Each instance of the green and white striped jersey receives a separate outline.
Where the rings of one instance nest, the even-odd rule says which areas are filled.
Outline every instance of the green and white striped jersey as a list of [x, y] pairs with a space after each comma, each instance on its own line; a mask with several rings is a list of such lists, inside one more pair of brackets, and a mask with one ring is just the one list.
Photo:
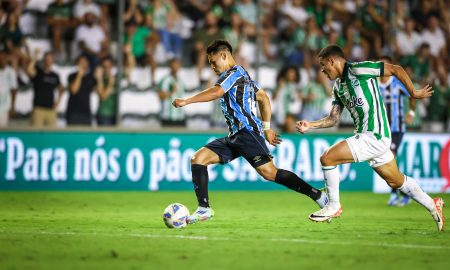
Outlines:
[[384, 62], [374, 62], [366, 61], [364, 62], [346, 63], [343, 72], [342, 77], [337, 79], [333, 87], [333, 104], [337, 104], [348, 109], [353, 120], [355, 128], [355, 133], [372, 132], [379, 139], [382, 137], [390, 138], [390, 129], [385, 107], [380, 94], [376, 78], [384, 75]]
[[162, 79], [159, 84], [158, 91], [163, 92], [169, 92], [173, 91], [176, 86], [176, 92], [171, 96], [165, 99], [161, 100], [162, 104], [161, 119], [165, 120], [176, 121], [181, 121], [185, 119], [184, 111], [182, 109], [176, 108], [172, 105], [173, 100], [177, 98], [183, 98], [185, 94], [185, 88], [184, 84], [180, 80], [176, 78], [171, 74], [169, 74]]

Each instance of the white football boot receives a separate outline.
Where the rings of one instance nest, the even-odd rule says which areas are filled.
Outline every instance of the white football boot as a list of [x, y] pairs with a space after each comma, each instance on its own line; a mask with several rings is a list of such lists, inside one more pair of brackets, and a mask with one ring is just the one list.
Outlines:
[[188, 224], [193, 224], [197, 222], [204, 221], [208, 220], [213, 218], [214, 214], [214, 210], [212, 208], [204, 207], [199, 206], [195, 212], [191, 215], [189, 216], [187, 220]]
[[436, 223], [438, 231], [444, 231], [444, 229], [445, 221], [443, 212], [444, 202], [442, 199], [443, 198], [434, 198], [433, 200], [436, 208], [435, 210], [431, 212], [431, 214]]
[[334, 207], [329, 204], [328, 203], [325, 207], [309, 215], [309, 219], [313, 221], [320, 222], [325, 222], [323, 221], [331, 222], [331, 219], [334, 218], [339, 217], [342, 213], [342, 208], [340, 204], [337, 205], [337, 207]]

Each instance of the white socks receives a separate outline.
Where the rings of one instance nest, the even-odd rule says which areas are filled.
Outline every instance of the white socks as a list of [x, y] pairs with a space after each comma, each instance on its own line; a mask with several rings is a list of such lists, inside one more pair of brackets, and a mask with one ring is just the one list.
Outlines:
[[410, 197], [423, 206], [431, 212], [435, 210], [435, 206], [432, 198], [427, 194], [423, 191], [414, 179], [405, 175], [404, 182], [402, 186], [398, 189]]
[[337, 167], [338, 166], [322, 166], [323, 171], [327, 189], [329, 198], [329, 202], [330, 206], [335, 207], [340, 207], [339, 188], [340, 179], [339, 178], [339, 171]]

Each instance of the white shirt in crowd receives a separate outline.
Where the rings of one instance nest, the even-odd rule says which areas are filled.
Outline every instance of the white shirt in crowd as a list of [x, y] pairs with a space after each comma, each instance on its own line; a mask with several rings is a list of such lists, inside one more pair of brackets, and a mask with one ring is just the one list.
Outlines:
[[443, 31], [439, 28], [438, 28], [434, 30], [436, 31], [431, 32], [429, 29], [425, 29], [422, 33], [422, 37], [423, 41], [424, 42], [428, 43], [430, 46], [430, 54], [438, 58], [440, 50], [445, 47], [446, 43], [445, 35], [444, 35]]
[[101, 13], [100, 7], [95, 3], [92, 1], [89, 2], [91, 3], [87, 3], [86, 4], [84, 0], [79, 0], [76, 4], [74, 8], [74, 13], [75, 17], [79, 18], [83, 18], [85, 14], [89, 12], [94, 14], [97, 18], [100, 17]]
[[8, 125], [8, 115], [10, 107], [11, 99], [11, 91], [16, 90], [18, 86], [17, 77], [14, 69], [9, 66], [6, 66], [2, 69], [0, 69], [0, 123], [0, 127]]
[[96, 53], [99, 53], [101, 49], [101, 45], [102, 41], [106, 38], [105, 34], [103, 30], [100, 26], [96, 25], [92, 25], [91, 28], [84, 24], [84, 25], [79, 26], [76, 31], [75, 40], [78, 42], [83, 41], [88, 48]]
[[418, 32], [414, 31], [409, 35], [404, 31], [399, 31], [396, 36], [396, 41], [399, 51], [399, 52], [402, 56], [411, 55], [415, 54], [417, 50], [422, 43], [423, 42], [422, 38]]

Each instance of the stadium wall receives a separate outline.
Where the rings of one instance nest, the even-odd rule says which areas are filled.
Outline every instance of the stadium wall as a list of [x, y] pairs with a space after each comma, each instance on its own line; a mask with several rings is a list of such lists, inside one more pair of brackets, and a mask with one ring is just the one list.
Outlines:
[[[123, 132], [81, 131], [0, 131], [0, 190], [192, 190], [190, 166], [190, 159], [196, 150], [211, 140], [225, 135], [216, 133], [207, 134]], [[450, 134], [421, 134], [407, 133], [399, 152], [398, 161], [400, 169], [416, 179], [427, 192], [439, 192], [450, 189], [449, 159], [450, 155]], [[333, 134], [284, 135], [282, 144], [276, 148], [270, 148], [276, 164], [281, 168], [292, 170], [317, 187], [323, 187], [323, 179], [319, 159], [322, 152], [336, 142], [352, 134]], [[244, 159], [238, 159], [226, 165], [210, 166], [210, 190], [275, 190], [281, 187], [263, 180]], [[390, 191], [387, 185], [379, 179], [367, 164], [360, 163], [340, 166], [342, 181], [340, 190], [350, 190], [384, 192]]]

